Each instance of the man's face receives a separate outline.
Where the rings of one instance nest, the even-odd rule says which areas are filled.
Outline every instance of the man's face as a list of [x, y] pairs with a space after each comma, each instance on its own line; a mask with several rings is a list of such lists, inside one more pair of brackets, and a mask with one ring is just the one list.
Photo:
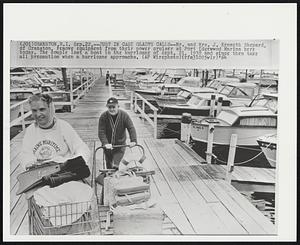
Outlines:
[[108, 111], [111, 115], [116, 115], [118, 113], [119, 105], [117, 104], [109, 104], [111, 105], [107, 105]]
[[45, 102], [41, 100], [37, 101], [32, 101], [30, 105], [31, 106], [32, 114], [33, 117], [37, 124], [42, 127], [46, 127], [50, 125], [52, 123], [51, 119], [50, 106]]

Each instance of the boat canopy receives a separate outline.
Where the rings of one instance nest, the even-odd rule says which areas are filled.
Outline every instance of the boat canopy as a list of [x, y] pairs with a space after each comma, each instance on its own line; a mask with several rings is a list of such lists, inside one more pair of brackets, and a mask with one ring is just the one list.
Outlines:
[[235, 124], [239, 118], [239, 125], [244, 126], [276, 126], [277, 122], [277, 118], [276, 114], [269, 109], [268, 108], [260, 107], [234, 107], [227, 110], [225, 110], [221, 111], [217, 118], [231, 125]]

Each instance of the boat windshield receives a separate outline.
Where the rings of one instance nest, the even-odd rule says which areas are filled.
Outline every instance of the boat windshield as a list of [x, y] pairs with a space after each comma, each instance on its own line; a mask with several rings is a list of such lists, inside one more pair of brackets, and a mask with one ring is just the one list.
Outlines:
[[230, 125], [233, 125], [234, 123], [238, 118], [238, 116], [232, 113], [225, 111], [221, 111], [219, 115], [218, 114], [217, 118], [222, 120], [226, 122]]
[[200, 87], [200, 81], [194, 80], [188, 80], [184, 78], [183, 78], [177, 83], [181, 86], [194, 87]]
[[226, 86], [223, 84], [219, 83], [217, 87], [216, 88], [217, 92], [219, 92]]
[[252, 106], [260, 106], [265, 107], [270, 109], [274, 112], [277, 112], [278, 103], [277, 99], [267, 98], [259, 98], [261, 99], [257, 99], [253, 102]]
[[254, 90], [251, 88], [236, 88], [238, 87], [234, 88], [230, 94], [230, 96], [241, 97], [252, 97], [254, 94]]
[[231, 86], [224, 86], [219, 92], [224, 95], [228, 96], [230, 94], [233, 89], [233, 87]]
[[181, 97], [186, 98], [190, 95], [190, 92], [182, 90], [183, 91], [180, 91], [177, 95]]
[[214, 80], [210, 82], [207, 86], [207, 87], [217, 89], [218, 87], [221, 83], [221, 82], [217, 80]]
[[201, 103], [201, 98], [200, 98], [196, 96], [193, 96], [189, 99], [191, 100], [188, 100], [187, 104], [192, 106], [199, 105], [200, 101]]

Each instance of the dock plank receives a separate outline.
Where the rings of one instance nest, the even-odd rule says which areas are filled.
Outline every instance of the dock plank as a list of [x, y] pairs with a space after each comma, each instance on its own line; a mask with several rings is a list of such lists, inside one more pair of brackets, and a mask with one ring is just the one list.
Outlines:
[[222, 186], [233, 199], [237, 201], [236, 203], [238, 203], [257, 223], [259, 225], [268, 233], [266, 234], [276, 234], [276, 229], [275, 225], [264, 216], [261, 212], [257, 212], [257, 210], [248, 200], [244, 198], [240, 198], [241, 194], [235, 191], [234, 187], [224, 181], [219, 181], [218, 179], [217, 183], [222, 185]]
[[167, 167], [166, 163], [158, 149], [160, 149], [158, 143], [154, 144], [152, 139], [147, 139], [146, 143], [152, 147], [152, 151], [156, 158], [161, 158], [160, 165], [159, 166], [163, 173], [174, 194], [177, 198], [181, 207], [182, 207], [186, 215], [197, 234], [227, 234], [228, 232], [227, 228], [222, 225], [217, 218], [208, 207], [207, 205], [203, 204], [197, 203], [190, 198], [189, 197], [182, 186], [178, 181], [178, 180], [171, 170]]
[[[253, 220], [251, 216], [243, 209], [247, 209], [245, 208], [241, 208], [239, 204], [237, 204], [237, 200], [233, 200], [229, 195], [229, 194], [222, 189], [217, 183], [216, 179], [211, 179], [207, 177], [207, 173], [203, 170], [200, 168], [193, 168], [193, 169], [197, 175], [201, 178], [206, 177], [206, 180], [209, 185], [209, 187], [215, 194], [229, 211], [237, 220], [247, 231], [250, 234], [265, 234], [265, 230], [257, 223]], [[239, 196], [240, 200], [238, 201], [244, 200], [242, 199], [247, 200], [241, 195]], [[226, 182], [223, 180], [217, 180], [220, 182]], [[257, 214], [260, 211], [256, 210]], [[234, 189], [237, 194], [238, 192]]]

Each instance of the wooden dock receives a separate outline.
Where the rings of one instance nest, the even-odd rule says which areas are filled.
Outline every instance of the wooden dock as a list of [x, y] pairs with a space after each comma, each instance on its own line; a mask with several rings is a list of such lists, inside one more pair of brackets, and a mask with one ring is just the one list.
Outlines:
[[[231, 185], [221, 178], [216, 178], [205, 164], [201, 164], [198, 157], [182, 145], [177, 143], [175, 139], [153, 139], [151, 128], [134, 113], [128, 110], [137, 130], [139, 144], [144, 146], [147, 158], [144, 164], [147, 168], [156, 170], [151, 187], [152, 195], [167, 216], [163, 226], [164, 234], [205, 235], [276, 235], [276, 227], [242, 195]], [[68, 121], [93, 152], [95, 144], [99, 144], [97, 129], [99, 116], [105, 109], [105, 105], [110, 92], [103, 79], [99, 79], [95, 84], [95, 86], [84, 98], [80, 100], [79, 104], [72, 113], [58, 114], [58, 117]], [[18, 186], [16, 176], [21, 172], [20, 165], [20, 156], [19, 152], [24, 132], [11, 140], [10, 145], [11, 149], [10, 201], [10, 210], [11, 220], [10, 224], [11, 234], [28, 234], [28, 224], [27, 203], [24, 195], [16, 196], [16, 190]], [[129, 108], [125, 101], [121, 101], [121, 108]]]

